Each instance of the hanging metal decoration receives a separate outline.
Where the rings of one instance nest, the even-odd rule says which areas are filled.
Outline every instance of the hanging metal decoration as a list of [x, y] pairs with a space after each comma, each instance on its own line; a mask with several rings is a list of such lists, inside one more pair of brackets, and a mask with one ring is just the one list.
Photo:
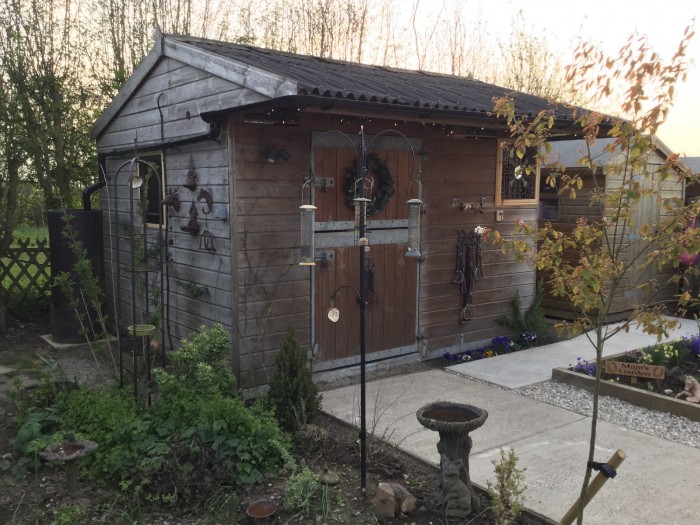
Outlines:
[[200, 249], [203, 249], [211, 253], [215, 253], [216, 251], [214, 244], [214, 238], [215, 238], [207, 228], [205, 223], [205, 228], [202, 233], [200, 237]]
[[190, 219], [187, 225], [181, 227], [181, 231], [182, 230], [193, 235], [199, 234], [201, 227], [198, 221], [198, 214], [196, 206], [193, 199], [189, 211], [189, 215]]
[[462, 303], [462, 308], [460, 312], [460, 323], [464, 323], [470, 321], [474, 316], [472, 306], [474, 283], [478, 280], [483, 277], [483, 271], [481, 241], [484, 229], [478, 225], [473, 232], [458, 231], [458, 235], [456, 247], [456, 265], [454, 283], [459, 284], [463, 298]]
[[206, 215], [211, 213], [212, 210], [213, 198], [210, 192], [204, 189], [201, 189], [197, 197], [197, 201], [205, 200], [207, 208], [206, 210], [202, 209], [202, 213]]
[[184, 187], [192, 191], [195, 191], [197, 186], [197, 174], [195, 169], [194, 162], [191, 155], [189, 162], [189, 168], [187, 176], [187, 181]]
[[177, 214], [180, 210], [181, 205], [179, 197], [177, 193], [179, 188], [169, 188], [166, 192], [166, 196], [161, 200], [160, 204], [162, 205], [169, 206]]

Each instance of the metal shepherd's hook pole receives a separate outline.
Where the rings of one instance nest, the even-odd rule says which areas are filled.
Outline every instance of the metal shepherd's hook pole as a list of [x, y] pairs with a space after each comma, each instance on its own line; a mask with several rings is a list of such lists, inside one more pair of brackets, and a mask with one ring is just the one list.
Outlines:
[[[366, 315], [366, 299], [365, 247], [364, 240], [366, 236], [366, 213], [361, 212], [359, 219], [359, 240], [360, 296], [360, 332], [361, 402], [360, 452], [361, 456], [361, 493], [366, 497], [366, 401], [366, 325], [365, 321]], [[361, 126], [360, 133], [358, 175], [361, 179], [361, 185], [363, 189], [361, 197], [365, 199], [364, 188], [364, 181], [366, 169], [366, 158], [364, 128]]]

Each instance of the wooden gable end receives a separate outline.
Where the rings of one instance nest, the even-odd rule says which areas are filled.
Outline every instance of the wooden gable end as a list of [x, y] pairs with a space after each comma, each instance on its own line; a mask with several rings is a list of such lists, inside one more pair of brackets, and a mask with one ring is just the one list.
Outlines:
[[257, 92], [174, 58], [162, 56], [140, 84], [103, 129], [97, 140], [98, 149], [102, 152], [131, 147], [136, 143], [141, 147], [179, 139], [207, 132], [210, 126], [199, 117], [203, 113], [264, 101], [267, 97]]

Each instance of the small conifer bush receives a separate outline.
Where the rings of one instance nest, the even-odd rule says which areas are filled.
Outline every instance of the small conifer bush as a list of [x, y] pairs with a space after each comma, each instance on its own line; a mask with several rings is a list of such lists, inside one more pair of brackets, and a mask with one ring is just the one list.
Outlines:
[[321, 396], [312, 378], [312, 374], [305, 355], [291, 325], [286, 338], [282, 343], [276, 359], [276, 371], [271, 382], [267, 398], [275, 411], [275, 415], [282, 428], [291, 431], [297, 431], [305, 425], [314, 421], [320, 411], [321, 405]]

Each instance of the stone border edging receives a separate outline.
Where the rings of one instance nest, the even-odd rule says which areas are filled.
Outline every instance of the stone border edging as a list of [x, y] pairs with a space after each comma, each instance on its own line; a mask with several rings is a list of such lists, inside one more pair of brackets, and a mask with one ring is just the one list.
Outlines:
[[[700, 405], [677, 399], [673, 397], [643, 390], [625, 385], [602, 380], [600, 386], [600, 394], [617, 398], [643, 408], [669, 413], [673, 415], [685, 417], [696, 422], [700, 422]], [[595, 378], [587, 375], [572, 371], [567, 368], [553, 368], [552, 373], [552, 380], [572, 385], [592, 393], [595, 387]]]

